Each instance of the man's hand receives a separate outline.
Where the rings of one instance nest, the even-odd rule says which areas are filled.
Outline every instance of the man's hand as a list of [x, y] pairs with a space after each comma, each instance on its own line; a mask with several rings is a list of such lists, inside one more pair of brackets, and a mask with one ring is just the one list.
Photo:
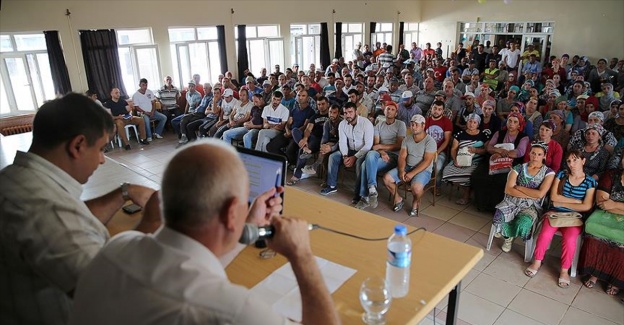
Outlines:
[[272, 238], [268, 240], [268, 246], [278, 253], [284, 256], [291, 262], [313, 257], [310, 245], [308, 223], [304, 220], [292, 218], [276, 218], [271, 222], [275, 228], [275, 234]]
[[284, 187], [279, 187], [277, 189], [273, 187], [272, 188], [257, 196], [250, 208], [246, 222], [255, 224], [259, 226], [263, 226], [269, 224], [273, 216], [278, 216], [283, 207], [281, 196], [277, 196], [274, 194], [284, 192]]
[[162, 219], [160, 207], [160, 200], [158, 191], [154, 191], [147, 201], [143, 207], [143, 215], [141, 220], [137, 226], [136, 226], [135, 230], [140, 231], [146, 233], [153, 233], [160, 227], [162, 223]]
[[253, 125], [251, 121], [247, 121], [249, 122], [245, 122], [243, 125], [243, 127], [245, 127], [247, 129], [251, 129]]
[[308, 139], [304, 137], [305, 138], [303, 138], [299, 141], [298, 146], [301, 148], [303, 148], [307, 146], [307, 143]]
[[128, 188], [128, 194], [132, 202], [144, 208], [150, 199], [156, 191], [153, 189], [139, 185], [134, 184], [130, 184]]
[[351, 167], [355, 164], [356, 160], [357, 160], [355, 156], [350, 156], [343, 159], [343, 164], [344, 162], [345, 167]]
[[322, 154], [326, 154], [330, 152], [331, 150], [331, 146], [327, 144], [322, 144], [320, 148], [320, 153]]
[[411, 180], [415, 175], [411, 172], [408, 172], [404, 174], [402, 179], [405, 183], [409, 183]]
[[382, 150], [380, 151], [379, 152], [380, 156], [383, 161], [387, 163], [390, 161], [390, 158], [386, 151]]

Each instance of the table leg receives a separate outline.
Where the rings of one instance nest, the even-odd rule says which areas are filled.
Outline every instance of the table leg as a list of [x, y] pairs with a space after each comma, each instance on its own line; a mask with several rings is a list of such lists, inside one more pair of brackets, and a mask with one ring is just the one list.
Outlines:
[[446, 320], [446, 325], [455, 325], [457, 321], [458, 308], [459, 304], [461, 281], [454, 287], [449, 294], [448, 303], [447, 315]]

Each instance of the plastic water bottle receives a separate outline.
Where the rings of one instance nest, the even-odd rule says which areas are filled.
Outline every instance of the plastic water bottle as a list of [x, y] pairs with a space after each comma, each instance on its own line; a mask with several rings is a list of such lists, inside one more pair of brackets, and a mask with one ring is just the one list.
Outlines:
[[403, 225], [396, 225], [394, 229], [394, 233], [388, 240], [387, 249], [386, 280], [393, 298], [398, 298], [406, 296], [409, 290], [410, 269], [411, 261], [412, 244], [410, 239], [406, 236], [407, 232], [407, 228]]

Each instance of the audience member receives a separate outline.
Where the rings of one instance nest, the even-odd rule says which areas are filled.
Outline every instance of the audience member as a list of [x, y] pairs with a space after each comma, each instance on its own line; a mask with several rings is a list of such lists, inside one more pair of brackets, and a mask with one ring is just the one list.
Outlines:
[[113, 88], [110, 93], [111, 99], [104, 103], [104, 107], [110, 109], [113, 120], [117, 128], [117, 132], [122, 141], [125, 150], [130, 150], [131, 148], [125, 129], [125, 125], [136, 125], [138, 129], [140, 138], [139, 142], [144, 145], [148, 145], [149, 143], [146, 138], [145, 122], [142, 118], [131, 115], [132, 107], [127, 102], [126, 100], [120, 98], [120, 90], [117, 88]]
[[257, 93], [253, 95], [253, 105], [250, 111], [250, 116], [248, 121], [244, 122], [242, 126], [230, 129], [224, 132], [223, 139], [226, 143], [230, 143], [234, 140], [238, 140], [242, 139], [244, 147], [249, 149], [253, 148], [253, 143], [256, 139], [259, 132], [263, 127], [264, 124], [262, 115], [265, 104], [262, 94]]
[[[147, 79], [143, 78], [140, 81], [138, 90], [132, 97], [135, 109], [142, 114], [144, 121], [146, 132], [147, 140], [152, 141], [152, 136], [158, 139], [163, 139], [162, 135], [167, 119], [166, 115], [159, 112], [154, 104], [156, 103], [160, 104], [152, 91], [147, 89], [148, 83]], [[157, 121], [156, 129], [152, 133], [151, 126], [151, 120]]]
[[264, 108], [262, 113], [263, 123], [263, 127], [259, 132], [257, 142], [255, 148], [257, 150], [267, 152], [266, 146], [272, 139], [280, 134], [284, 133], [289, 117], [289, 112], [287, 108], [281, 104], [281, 99], [283, 98], [283, 94], [278, 91], [274, 91], [271, 103]]

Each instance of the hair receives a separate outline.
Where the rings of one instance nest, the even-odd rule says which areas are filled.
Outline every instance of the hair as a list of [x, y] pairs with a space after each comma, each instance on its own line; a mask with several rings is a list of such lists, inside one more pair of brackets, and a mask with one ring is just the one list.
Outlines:
[[355, 94], [357, 96], [359, 96], [360, 95], [358, 90], [354, 89], [350, 89], [348, 92], [348, 95]]
[[[219, 214], [230, 200], [236, 197], [247, 202], [244, 183], [245, 179], [238, 174], [245, 170], [244, 166], [233, 147], [217, 139], [208, 139], [183, 149], [176, 154], [167, 165], [163, 175], [161, 193], [163, 217], [166, 225], [177, 230], [191, 229], [202, 225]], [[205, 152], [198, 152], [199, 150], [210, 151], [209, 155]], [[201, 159], [191, 159], [198, 155]]]
[[33, 121], [33, 137], [32, 146], [47, 149], [57, 146], [70, 140], [79, 135], [85, 135], [88, 146], [93, 146], [104, 134], [113, 132], [113, 121], [111, 116], [101, 107], [92, 100], [82, 94], [74, 93], [70, 93], [61, 98], [55, 99], [46, 103], [40, 107]]
[[94, 91], [89, 89], [89, 91], [88, 89], [85, 93], [86, 96], [90, 97], [94, 95], [96, 95], [98, 94]]
[[387, 52], [391, 52], [392, 50], [392, 45], [387, 44], [389, 45], [386, 46], [386, 50]]
[[432, 104], [431, 106], [433, 109], [433, 106], [440, 106], [444, 107], [445, 105], [445, 103], [444, 102], [439, 100], [435, 100]]
[[348, 108], [354, 108], [352, 109], [356, 110], [356, 104], [351, 102], [346, 102], [344, 106], [344, 110], [346, 110]]
[[337, 104], [332, 104], [329, 109], [332, 110], [332, 109], [336, 109], [340, 110], [341, 109], [339, 105]]
[[139, 84], [144, 83], [146, 83], [147, 85], [148, 82], [146, 78], [141, 78]]
[[283, 93], [279, 91], [276, 91], [273, 93], [273, 97], [279, 98], [283, 98]]
[[263, 95], [259, 93], [256, 93], [252, 95], [252, 99], [254, 97], [261, 99], [264, 99]]
[[331, 72], [330, 72], [325, 75], [328, 77], [335, 77], [335, 73]]
[[579, 149], [569, 149], [564, 156], [564, 161], [566, 161], [570, 156], [574, 156], [580, 159], [585, 159], [585, 158], [582, 153]]

